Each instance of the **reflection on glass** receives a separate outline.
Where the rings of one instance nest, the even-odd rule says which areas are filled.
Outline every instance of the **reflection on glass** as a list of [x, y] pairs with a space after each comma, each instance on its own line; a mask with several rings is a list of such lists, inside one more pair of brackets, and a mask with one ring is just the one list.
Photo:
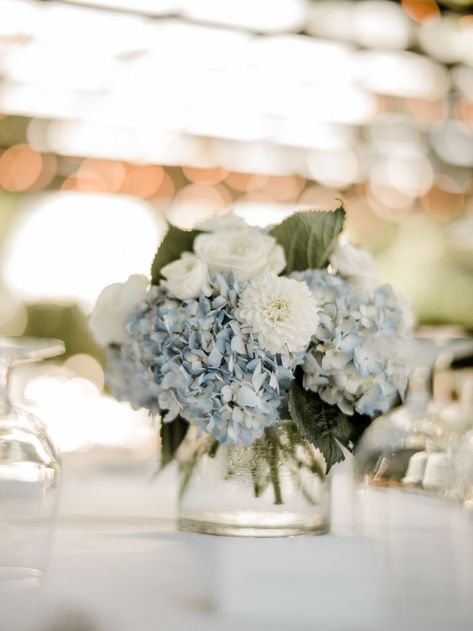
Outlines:
[[30, 338], [0, 338], [0, 588], [33, 587], [40, 581], [45, 566], [58, 500], [60, 476], [60, 465], [53, 446], [40, 420], [13, 404], [10, 399], [8, 385], [11, 368], [20, 362], [35, 361], [61, 354], [64, 350], [63, 343], [55, 340], [37, 340]]

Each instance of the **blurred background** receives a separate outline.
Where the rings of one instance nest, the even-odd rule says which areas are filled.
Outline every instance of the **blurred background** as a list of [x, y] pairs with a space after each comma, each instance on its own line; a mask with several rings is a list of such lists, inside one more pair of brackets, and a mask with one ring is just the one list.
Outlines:
[[[151, 478], [157, 442], [147, 416], [111, 399], [104, 391], [104, 358], [87, 331], [87, 317], [102, 287], [134, 273], [147, 273], [168, 220], [183, 229], [230, 208], [254, 225], [270, 225], [300, 208], [334, 208], [341, 198], [347, 208], [349, 237], [376, 255], [383, 278], [413, 302], [420, 324], [458, 334], [473, 330], [473, 2], [421, 0], [340, 0], [0, 0], [0, 334], [58, 337], [66, 341], [67, 355], [59, 361], [17, 370], [14, 386], [47, 424], [72, 472], [81, 471], [71, 510], [80, 510], [80, 488], [91, 503], [86, 472], [98, 467], [114, 478], [131, 471]], [[117, 510], [117, 500], [107, 491], [109, 510]], [[102, 496], [97, 502], [105, 510]]]

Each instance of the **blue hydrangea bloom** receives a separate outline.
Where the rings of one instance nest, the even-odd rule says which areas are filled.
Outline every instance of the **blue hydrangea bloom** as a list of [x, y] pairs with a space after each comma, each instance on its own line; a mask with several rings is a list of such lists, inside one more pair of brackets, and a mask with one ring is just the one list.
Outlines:
[[303, 355], [275, 355], [263, 350], [253, 334], [241, 330], [239, 322], [235, 318], [235, 311], [240, 294], [246, 285], [235, 281], [231, 275], [218, 274], [208, 277], [210, 296], [201, 295], [198, 299], [179, 301], [170, 297], [165, 288], [156, 285], [151, 288], [146, 301], [140, 305], [127, 323], [128, 339], [120, 350], [111, 350], [108, 381], [116, 397], [147, 408], [153, 413], [165, 409], [164, 422], [169, 422], [179, 415], [197, 426], [201, 431], [210, 433], [222, 444], [237, 443], [248, 445], [261, 436], [265, 428], [279, 421], [279, 409], [292, 381], [295, 365], [302, 362]]
[[106, 384], [115, 397], [121, 401], [127, 401], [133, 409], [147, 408], [154, 414], [158, 412], [157, 401], [159, 394], [159, 389], [151, 373], [143, 370], [139, 362], [132, 351], [130, 344], [125, 344], [121, 347], [109, 346], [106, 351], [107, 370], [105, 375], [106, 379]]
[[401, 338], [411, 335], [404, 313], [391, 287], [386, 285], [378, 287], [370, 294], [361, 294], [347, 281], [324, 270], [309, 270], [292, 274], [293, 278], [307, 283], [319, 305], [319, 323], [313, 339], [313, 344], [304, 361], [304, 387], [317, 393], [326, 402], [337, 406], [345, 413], [350, 415], [355, 412], [372, 416], [385, 412], [391, 407], [398, 396], [404, 397], [409, 372], [399, 353]]

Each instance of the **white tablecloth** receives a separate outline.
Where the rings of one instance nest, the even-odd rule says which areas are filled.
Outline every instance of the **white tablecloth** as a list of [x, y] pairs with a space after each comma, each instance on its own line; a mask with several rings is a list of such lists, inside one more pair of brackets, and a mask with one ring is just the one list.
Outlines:
[[[200, 631], [291, 631], [304, 630], [337, 631], [418, 629], [463, 631], [472, 630], [473, 523], [456, 512], [441, 514], [437, 508], [424, 512], [435, 527], [431, 529], [425, 523], [417, 532], [400, 529], [377, 539], [365, 538], [353, 534], [347, 526], [348, 500], [343, 494], [343, 488], [335, 482], [335, 533], [327, 536], [266, 540], [219, 538], [176, 532], [171, 511], [161, 510], [161, 514], [140, 516], [136, 505], [129, 517], [71, 515], [69, 509], [80, 496], [78, 488], [67, 487], [45, 582], [40, 588], [0, 594], [0, 631]], [[108, 489], [116, 505], [122, 488], [123, 501], [134, 486], [128, 488], [118, 480]], [[147, 488], [149, 502], [165, 497], [158, 489], [165, 481]], [[82, 493], [100, 494], [96, 487], [82, 487]], [[404, 507], [411, 512], [414, 505]]]

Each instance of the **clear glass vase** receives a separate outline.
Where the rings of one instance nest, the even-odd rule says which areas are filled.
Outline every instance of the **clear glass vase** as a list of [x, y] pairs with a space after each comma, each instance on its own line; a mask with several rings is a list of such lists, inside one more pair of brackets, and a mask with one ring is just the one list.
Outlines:
[[325, 474], [325, 463], [321, 454], [300, 436], [293, 424], [285, 422], [280, 425], [267, 429], [264, 436], [249, 447], [235, 446], [219, 446], [207, 437], [198, 438], [191, 436], [183, 446], [180, 455], [180, 490], [178, 526], [180, 530], [217, 535], [264, 537], [327, 533], [329, 526], [330, 498], [329, 489], [329, 479]]
[[35, 586], [41, 579], [46, 563], [59, 494], [60, 464], [52, 443], [41, 421], [11, 401], [9, 389], [9, 378], [12, 367], [22, 362], [35, 361], [60, 354], [65, 351], [63, 343], [55, 340], [39, 340], [27, 338], [0, 338], [0, 589]]

